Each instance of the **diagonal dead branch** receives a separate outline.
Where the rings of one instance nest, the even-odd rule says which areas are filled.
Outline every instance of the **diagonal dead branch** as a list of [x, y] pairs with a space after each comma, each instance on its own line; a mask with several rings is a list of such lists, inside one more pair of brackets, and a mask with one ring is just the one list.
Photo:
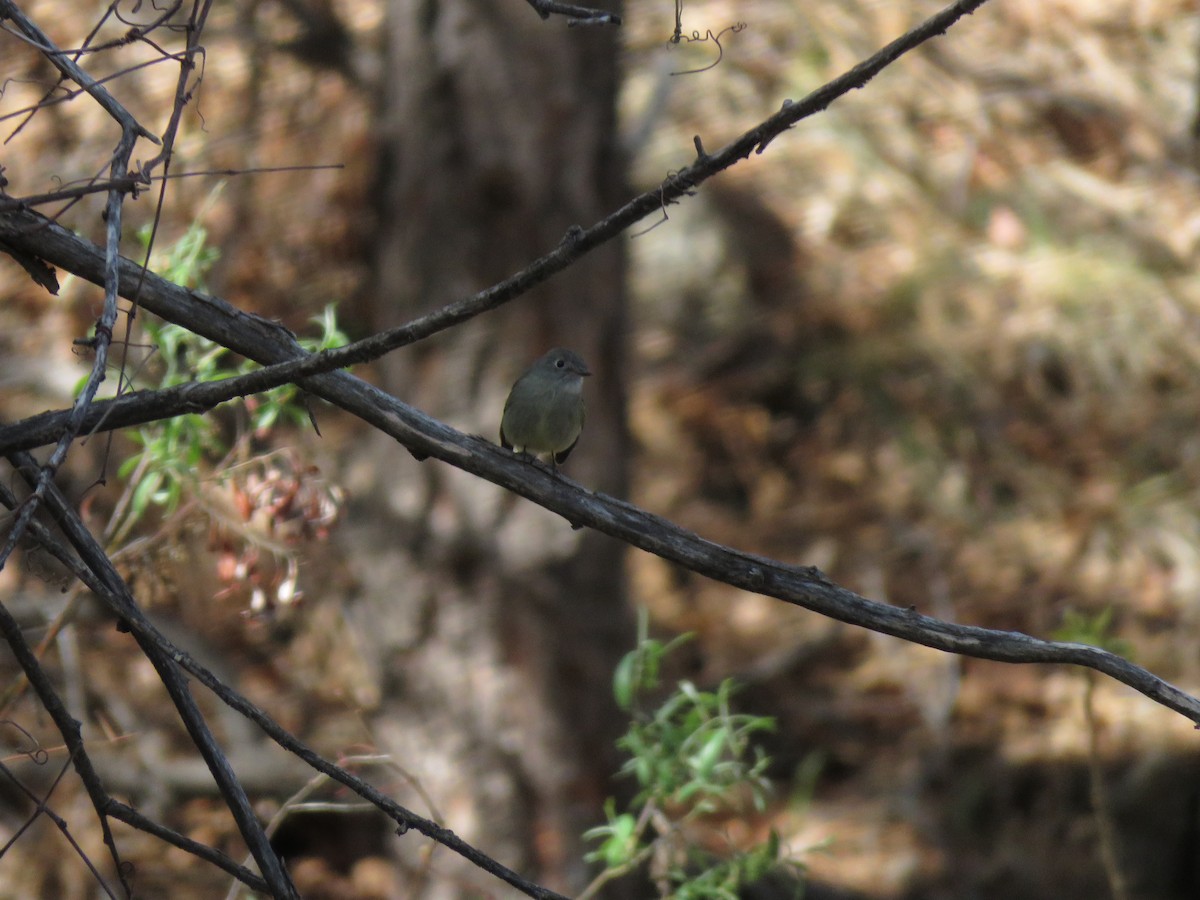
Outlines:
[[[365, 362], [459, 324], [502, 305], [542, 283], [636, 222], [693, 192], [696, 186], [756, 151], [762, 152], [772, 139], [799, 121], [828, 107], [835, 99], [864, 84], [897, 58], [935, 36], [982, 5], [987, 0], [958, 0], [858, 65], [797, 102], [785, 104], [781, 110], [713, 154], [697, 154], [694, 164], [678, 171], [587, 229], [573, 225], [559, 245], [515, 274], [493, 286], [408, 323], [332, 352], [328, 360], [342, 366]], [[147, 308], [166, 319], [189, 328], [252, 359], [268, 364], [294, 359], [304, 353], [292, 341], [281, 356], [262, 347], [263, 353], [254, 352], [260, 340], [287, 333], [262, 321], [233, 342], [251, 317], [199, 292], [168, 295], [159, 290], [155, 298], [145, 297]], [[25, 210], [0, 208], [0, 237], [22, 250], [28, 250], [88, 280], [95, 281], [96, 249], [45, 219]], [[190, 296], [211, 306], [214, 314], [204, 322], [194, 319], [199, 310], [185, 297]], [[122, 279], [132, 276], [131, 262], [122, 273]], [[206, 327], [218, 328], [222, 336], [207, 333]], [[153, 276], [146, 274], [148, 290]]]
[[565, 16], [569, 19], [568, 25], [599, 25], [610, 24], [619, 26], [623, 23], [620, 15], [603, 10], [560, 2], [556, 0], [526, 0], [542, 19], [547, 19], [553, 14]]
[[[509, 489], [560, 514], [574, 524], [587, 525], [727, 584], [796, 604], [829, 617], [953, 653], [1013, 663], [1057, 663], [1085, 666], [1108, 675], [1200, 724], [1200, 701], [1117, 655], [1085, 645], [1045, 641], [1022, 634], [959, 625], [873, 601], [831, 583], [815, 569], [790, 566], [713, 543], [630, 504], [583, 490], [569, 481], [535, 470], [488, 442], [464, 435], [345, 372], [336, 371], [299, 379], [300, 385], [387, 433], [413, 451], [438, 458]], [[285, 328], [239, 311], [218, 299], [187, 291], [149, 273], [142, 290], [142, 304], [148, 309], [261, 361], [303, 358], [303, 353]], [[70, 234], [55, 232], [57, 250], [70, 250], [73, 263], [86, 261], [95, 248]], [[1, 446], [19, 425], [0, 429]], [[140, 269], [129, 262], [123, 270], [132, 280]]]
[[[209, 729], [184, 677], [177, 667], [177, 660], [146, 632], [130, 627], [131, 631], [168, 692], [191, 739], [206, 763], [273, 896], [280, 898], [299, 898], [296, 890], [280, 859], [271, 846], [231, 765]], [[99, 544], [80, 519], [78, 513], [51, 481], [44, 489], [45, 505], [80, 558], [68, 564], [79, 575], [81, 565], [92, 574], [85, 582], [109, 601], [114, 612], [124, 621], [141, 615], [119, 574]], [[9, 460], [32, 488], [44, 484], [41, 467], [27, 454], [14, 454]], [[6, 500], [13, 495], [5, 488], [2, 496]], [[29, 507], [28, 498], [22, 506]], [[55, 545], [47, 547], [54, 553]]]
[[238, 863], [220, 851], [185, 836], [150, 819], [121, 801], [110, 799], [106, 809], [108, 816], [154, 836], [161, 840], [210, 863], [233, 876], [239, 881], [254, 890], [267, 893], [271, 888], [263, 878]]
[[[152, 660], [157, 656], [164, 657], [193, 676], [229, 706], [257, 724], [273, 740], [317, 771], [346, 786], [382, 811], [397, 823], [400, 835], [412, 829], [436, 841], [491, 874], [537, 900], [566, 900], [558, 894], [529, 881], [456, 836], [451, 830], [406, 809], [357, 776], [323, 758], [281, 726], [255, 705], [225, 684], [214, 674], [168, 640], [143, 614], [120, 577], [103, 576], [88, 564], [98, 554], [105, 562], [96, 561], [103, 570], [107, 561], [100, 546], [82, 524], [67, 499], [52, 485], [47, 495], [46, 503], [84, 562], [72, 555], [36, 520], [30, 527], [29, 534], [104, 601]], [[19, 501], [6, 486], [0, 482], [0, 503], [13, 509]], [[11, 461], [20, 467], [30, 463], [29, 457], [17, 454]], [[120, 809], [113, 809], [115, 819], [126, 816]], [[222, 865], [224, 870], [239, 874]]]

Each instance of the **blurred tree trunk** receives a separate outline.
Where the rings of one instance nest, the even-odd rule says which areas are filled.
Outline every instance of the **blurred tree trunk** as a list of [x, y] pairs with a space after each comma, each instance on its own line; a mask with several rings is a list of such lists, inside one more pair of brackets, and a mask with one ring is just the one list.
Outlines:
[[[620, 728], [610, 689], [612, 667], [632, 641], [631, 617], [624, 603], [621, 545], [590, 531], [574, 532], [564, 520], [436, 461], [417, 464], [400, 446], [382, 441], [361, 451], [350, 482], [361, 502], [348, 537], [362, 589], [349, 611], [383, 692], [374, 735], [429, 795], [443, 824], [508, 865], [563, 892], [585, 884], [578, 835], [595, 818], [614, 764], [613, 742]], [[382, 154], [376, 284], [370, 312], [375, 327], [389, 327], [494, 283], [555, 246], [571, 224], [590, 224], [625, 196], [613, 105], [617, 83], [617, 32], [607, 28], [566, 28], [561, 18], [543, 22], [520, 0], [392, 0], [386, 29], [388, 48], [379, 116]], [[385, 389], [464, 430], [495, 438], [507, 388], [527, 363], [555, 344], [578, 349], [596, 374], [585, 386], [589, 414], [582, 439], [564, 470], [588, 487], [621, 496], [626, 488], [627, 439], [624, 422], [625, 254], [616, 241], [509, 307], [390, 357], [382, 367]], [[503, 895], [505, 887], [442, 851], [434, 855], [425, 896]], [[398, 840], [400, 857], [417, 873], [430, 846], [411, 834]], [[427, 813], [417, 793], [397, 784], [397, 798]]]

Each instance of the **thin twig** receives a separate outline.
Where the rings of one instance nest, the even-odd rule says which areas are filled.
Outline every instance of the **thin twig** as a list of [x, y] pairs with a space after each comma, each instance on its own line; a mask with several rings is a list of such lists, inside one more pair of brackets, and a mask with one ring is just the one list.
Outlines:
[[209, 169], [150, 176], [128, 176], [118, 181], [108, 180], [77, 185], [56, 191], [18, 197], [0, 196], [0, 210], [31, 209], [41, 205], [113, 190], [119, 190], [129, 193], [137, 193], [147, 185], [157, 181], [176, 180], [187, 178], [220, 176], [229, 177], [269, 173], [301, 171], [314, 171], [345, 168], [345, 164], [315, 164], [308, 165], [213, 169]]
[[[716, 152], [697, 154], [695, 161], [587, 229], [573, 226], [558, 246], [517, 273], [491, 287], [396, 328], [372, 336], [341, 349], [327, 352], [326, 362], [347, 365], [365, 362], [460, 324], [504, 304], [545, 281], [641, 219], [694, 192], [695, 187], [754, 152], [762, 152], [772, 139], [799, 121], [828, 107], [835, 99], [863, 85], [894, 60], [950, 27], [953, 23], [977, 9], [986, 0], [958, 0], [872, 56], [799, 101], [785, 103], [780, 111]], [[295, 360], [304, 353], [283, 329], [235, 310], [217, 299], [175, 289], [162, 279], [146, 274], [146, 287], [154, 282], [153, 298], [141, 290], [138, 298], [152, 312], [265, 364]], [[0, 238], [89, 280], [96, 280], [93, 248], [87, 243], [26, 210], [0, 210]], [[129, 262], [122, 274], [141, 287], [142, 267]], [[203, 322], [193, 298], [201, 300], [217, 314]], [[311, 362], [317, 372], [324, 364]], [[124, 289], [134, 291], [134, 283]]]
[[[4, 606], [0, 603], [0, 632], [54, 724], [62, 736], [70, 754], [69, 759], [80, 779], [96, 813], [104, 843], [108, 848], [125, 895], [131, 896], [131, 888], [107, 819], [107, 809], [110, 799], [85, 749], [79, 724], [70, 713], [26, 641], [20, 625]], [[97, 872], [95, 877], [111, 897], [111, 891]]]
[[138, 123], [134, 117], [102, 86], [68, 56], [69, 51], [63, 51], [11, 0], [0, 0], [0, 21], [11, 20], [16, 27], [16, 33], [42, 53], [44, 57], [66, 77], [78, 84], [121, 126], [123, 132], [131, 132], [156, 144], [161, 143], [158, 137]]
[[[189, 736], [207, 765], [239, 829], [274, 896], [278, 898], [299, 898], [294, 885], [264, 833], [247, 796], [206, 722], [178, 666], [179, 650], [167, 651], [154, 630], [130, 625], [130, 629], [146, 657], [152, 664], [173, 702]], [[78, 576], [87, 571], [91, 575], [84, 581], [100, 596], [107, 599], [115, 614], [127, 624], [145, 621], [110, 559], [79, 518], [78, 514], [52, 481], [44, 490], [45, 504], [79, 557], [64, 560]], [[27, 454], [16, 454], [9, 459], [31, 487], [43, 484], [38, 464]], [[0, 500], [6, 503], [12, 494], [5, 488], [0, 493]]]
[[150, 819], [121, 801], [110, 799], [106, 811], [110, 817], [153, 836], [227, 872], [252, 889], [264, 893], [270, 893], [270, 886], [261, 876], [242, 866], [220, 851], [185, 836]]

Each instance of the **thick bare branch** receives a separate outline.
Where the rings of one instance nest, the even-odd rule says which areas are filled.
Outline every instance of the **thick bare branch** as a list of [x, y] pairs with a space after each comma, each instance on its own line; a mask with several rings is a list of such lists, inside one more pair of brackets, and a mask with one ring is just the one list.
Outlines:
[[[866, 599], [831, 583], [815, 569], [790, 566], [714, 544], [659, 517], [621, 501], [588, 492], [566, 480], [540, 471], [480, 438], [464, 435], [345, 372], [336, 371], [298, 379], [305, 389], [350, 412], [397, 439], [417, 455], [436, 457], [509, 489], [559, 513], [575, 525], [587, 525], [725, 583], [782, 600], [846, 622], [953, 653], [1013, 663], [1060, 663], [1089, 667], [1120, 681], [1200, 724], [1200, 701], [1117, 655], [1084, 645], [1045, 641], [1022, 634], [959, 625]], [[260, 361], [297, 360], [304, 355], [287, 329], [239, 311], [221, 300], [187, 291], [149, 274], [140, 292], [143, 307]], [[87, 278], [98, 278], [103, 271], [94, 246], [48, 224], [49, 239], [38, 244], [42, 256]], [[444, 310], [385, 335], [424, 332], [426, 321], [443, 321], [457, 314]], [[127, 262], [122, 283], [131, 287], [140, 270]], [[16, 426], [0, 429], [0, 446], [10, 439]], [[5, 222], [13, 217], [0, 214], [0, 236], [8, 238]], [[359, 344], [372, 344], [380, 335]]]
[[[1043, 641], [1023, 634], [962, 626], [862, 598], [829, 582], [817, 570], [788, 566], [708, 542], [663, 519], [616, 500], [592, 494], [530, 467], [483, 440], [465, 436], [348, 374], [336, 371], [298, 379], [301, 386], [391, 435], [419, 456], [434, 456], [505, 487], [559, 513], [576, 525], [587, 525], [728, 584], [790, 602], [839, 620], [954, 653], [1008, 662], [1072, 664], [1095, 668], [1200, 724], [1200, 701], [1112, 653], [1082, 645]], [[716, 154], [699, 153], [695, 164], [588, 229], [573, 229], [559, 246], [512, 277], [472, 297], [336, 352], [319, 365], [342, 365], [374, 357], [457, 324], [504, 303], [547, 278], [642, 217], [771, 140], [796, 121], [826, 107], [835, 97], [863, 84], [888, 63], [979, 6], [985, 0], [965, 0], [947, 8], [876, 55], [750, 131]], [[146, 309], [265, 364], [299, 360], [305, 354], [285, 328], [242, 312], [219, 299], [184, 290], [148, 273], [138, 296]], [[104, 269], [96, 247], [29, 212], [0, 213], [0, 237], [90, 280], [99, 281]], [[140, 268], [127, 260], [121, 271], [123, 290], [132, 290], [142, 274]], [[0, 429], [0, 446], [13, 435], [10, 429]]]
[[622, 20], [619, 15], [598, 9], [559, 2], [555, 0], [526, 0], [534, 9], [542, 19], [547, 19], [553, 14], [565, 16], [569, 19], [569, 24], [603, 24], [622, 25]]

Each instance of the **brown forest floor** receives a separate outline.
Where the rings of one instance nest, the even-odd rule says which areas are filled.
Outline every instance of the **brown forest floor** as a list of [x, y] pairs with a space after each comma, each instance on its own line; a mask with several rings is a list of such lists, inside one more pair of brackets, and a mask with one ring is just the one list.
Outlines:
[[[1200, 430], [1196, 429], [1200, 379], [1200, 182], [1191, 122], [1197, 108], [1197, 14], [1188, 2], [995, 3], [670, 211], [670, 221], [634, 240], [634, 501], [720, 542], [821, 569], [859, 593], [958, 621], [1051, 637], [1069, 612], [1113, 612], [1113, 630], [1140, 663], [1193, 693], [1200, 688]], [[744, 708], [779, 719], [771, 741], [779, 799], [764, 820], [723, 824], [736, 841], [778, 827], [818, 881], [876, 899], [1108, 897], [1089, 782], [1089, 737], [1096, 737], [1122, 864], [1137, 898], [1200, 897], [1200, 751], [1189, 723], [1120, 685], [1098, 681], [1093, 729], [1084, 720], [1080, 672], [962, 660], [833, 624], [811, 614], [685, 575], [650, 556], [630, 554], [632, 591], [664, 631], [696, 631], [696, 678], [740, 677]], [[218, 16], [208, 59], [206, 128], [186, 131], [178, 169], [346, 161], [347, 169], [229, 181], [216, 197], [201, 179], [180, 182], [164, 235], [169, 242], [198, 211], [223, 256], [209, 280], [230, 301], [283, 319], [295, 329], [333, 298], [352, 333], [369, 237], [370, 140], [365, 99], [336, 74], [287, 67], [246, 35], [282, 33], [287, 21], [263, 6], [248, 30]], [[684, 47], [661, 66], [670, 5], [630, 2], [624, 118], [641, 190], [688, 161], [693, 133], [712, 148], [866, 56], [937, 7], [838, 0], [688, 3], [685, 30], [750, 26], [723, 38], [724, 60], [705, 74], [665, 76], [677, 59], [711, 62], [711, 43]], [[320, 593], [351, 577], [312, 544], [305, 606], [269, 624], [247, 622], [245, 592], [221, 593], [211, 525], [236, 498], [214, 490], [158, 547], [130, 554], [125, 566], [163, 620], [213, 646], [212, 659], [239, 659], [241, 688], [330, 755], [371, 744], [356, 710], [374, 698]], [[60, 403], [83, 368], [66, 346], [93, 316], [94, 295], [68, 283], [58, 301], [18, 284], [1, 310], [0, 408], [7, 420]], [[81, 629], [60, 665], [88, 672], [88, 698], [126, 697], [137, 713], [91, 700], [103, 728], [155, 719], [152, 673], [127, 667], [111, 628]], [[25, 862], [2, 896], [82, 896], [87, 875], [54, 873], [63, 851], [43, 822], [9, 851]], [[149, 843], [137, 864], [151, 897], [188, 871], [199, 896], [220, 896], [226, 882]], [[112, 777], [146, 778], [186, 746], [167, 728], [132, 758], [114, 745]], [[209, 798], [199, 793], [177, 811], [176, 827], [241, 853]], [[0, 575], [0, 592], [43, 604], [58, 595], [55, 575], [32, 560]], [[320, 444], [299, 436], [300, 453], [336, 481], [338, 442], [356, 439], [352, 426], [334, 421]], [[26, 141], [88, 149], [51, 114]], [[351, 896], [389, 878], [367, 864], [337, 881]], [[77, 478], [92, 478], [109, 448], [95, 441], [76, 456]], [[374, 5], [346, 3], [346, 15], [365, 36], [378, 22]], [[89, 817], [83, 798], [66, 796], [55, 809], [69, 820]], [[15, 194], [68, 164], [49, 155]], [[296, 472], [285, 456], [258, 474]], [[811, 798], [796, 781], [816, 763]], [[11, 718], [36, 722], [32, 707], [15, 706]], [[332, 873], [309, 873], [335, 896]]]

